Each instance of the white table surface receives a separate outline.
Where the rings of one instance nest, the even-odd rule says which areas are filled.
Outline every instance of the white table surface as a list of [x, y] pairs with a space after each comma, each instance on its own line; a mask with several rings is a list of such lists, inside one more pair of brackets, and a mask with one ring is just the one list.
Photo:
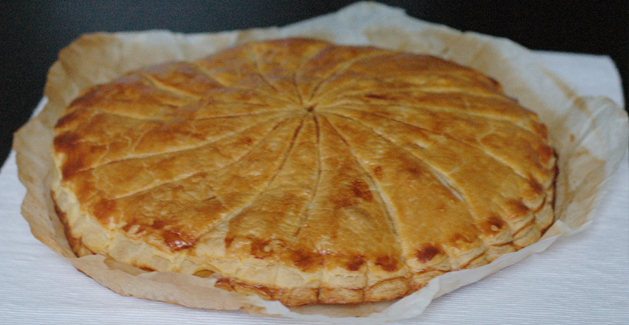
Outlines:
[[[600, 204], [595, 222], [587, 231], [560, 240], [541, 254], [534, 255], [483, 280], [436, 299], [421, 316], [401, 321], [394, 324], [614, 324], [629, 324], [629, 165], [626, 154], [619, 169], [608, 184], [608, 192]], [[20, 206], [26, 190], [18, 181], [15, 152], [12, 152], [0, 172], [0, 324], [294, 324], [295, 320], [278, 318], [251, 316], [240, 311], [223, 311], [197, 310], [153, 301], [121, 296], [100, 285], [80, 272], [33, 237], [27, 223], [20, 214]], [[624, 108], [620, 79], [612, 61], [608, 57], [576, 54], [539, 52], [549, 68], [569, 81], [581, 95], [600, 95], [608, 97]]]

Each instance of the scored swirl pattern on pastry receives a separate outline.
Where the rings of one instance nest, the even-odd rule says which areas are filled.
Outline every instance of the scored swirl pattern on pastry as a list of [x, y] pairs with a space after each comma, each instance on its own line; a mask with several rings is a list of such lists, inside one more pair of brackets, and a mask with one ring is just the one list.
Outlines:
[[473, 70], [434, 57], [367, 47], [339, 46], [306, 38], [247, 43], [194, 62], [168, 63], [131, 72], [107, 84], [90, 88], [68, 106], [55, 128], [54, 157], [58, 170], [52, 193], [74, 249], [79, 254], [99, 253], [148, 270], [174, 271], [216, 278], [218, 287], [244, 293], [252, 293], [290, 305], [321, 303], [351, 303], [392, 299], [415, 292], [435, 276], [453, 270], [481, 266], [502, 255], [535, 242], [554, 220], [552, 208], [555, 159], [545, 128], [536, 115], [503, 94], [499, 83]]

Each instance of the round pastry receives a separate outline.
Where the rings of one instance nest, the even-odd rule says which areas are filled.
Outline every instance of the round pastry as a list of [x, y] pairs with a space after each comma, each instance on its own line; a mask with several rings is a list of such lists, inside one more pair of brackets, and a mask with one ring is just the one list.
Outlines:
[[477, 267], [537, 241], [554, 220], [553, 208], [555, 159], [545, 128], [535, 115], [504, 94], [498, 82], [473, 70], [435, 57], [360, 46], [340, 46], [312, 39], [284, 39], [243, 44], [197, 61], [168, 63], [131, 72], [109, 83], [87, 89], [66, 108], [56, 126], [53, 153], [56, 168], [52, 190], [60, 219], [65, 223], [68, 240], [77, 255], [98, 254], [148, 270], [178, 272], [217, 279], [216, 287], [278, 300], [289, 306], [323, 303], [355, 303], [395, 299], [419, 290], [433, 277], [454, 270]]

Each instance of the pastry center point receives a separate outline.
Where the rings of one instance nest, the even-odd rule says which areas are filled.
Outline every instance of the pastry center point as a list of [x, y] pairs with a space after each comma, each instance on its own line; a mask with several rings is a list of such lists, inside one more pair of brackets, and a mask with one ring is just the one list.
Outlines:
[[304, 108], [309, 112], [313, 112], [315, 108], [317, 105], [314, 103], [311, 103], [304, 105]]

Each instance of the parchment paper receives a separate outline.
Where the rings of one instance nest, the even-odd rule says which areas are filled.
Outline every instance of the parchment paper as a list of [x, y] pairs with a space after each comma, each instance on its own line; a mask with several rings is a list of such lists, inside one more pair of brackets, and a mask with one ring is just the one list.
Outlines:
[[[18, 131], [14, 140], [20, 179], [28, 191], [21, 210], [36, 237], [83, 272], [117, 293], [199, 308], [222, 309], [242, 309], [249, 313], [278, 315], [329, 322], [377, 323], [416, 316], [436, 297], [483, 278], [534, 253], [541, 252], [559, 238], [585, 229], [593, 220], [597, 203], [601, 199], [607, 179], [615, 171], [627, 148], [628, 128], [626, 113], [608, 98], [580, 98], [561, 80], [545, 69], [532, 52], [510, 41], [472, 33], [465, 33], [408, 17], [401, 10], [374, 3], [358, 3], [331, 14], [284, 27], [205, 34], [186, 35], [157, 31], [85, 35], [60, 52], [59, 59], [51, 68], [45, 90], [49, 101], [42, 113]], [[488, 265], [476, 269], [451, 272], [434, 279], [420, 291], [397, 301], [343, 306], [321, 305], [288, 309], [279, 303], [246, 296], [213, 288], [214, 280], [167, 272], [147, 272], [97, 256], [75, 257], [68, 245], [50, 199], [50, 185], [52, 129], [62, 109], [84, 89], [93, 85], [109, 81], [121, 74], [151, 64], [177, 60], [195, 60], [243, 41], [301, 36], [323, 39], [341, 44], [372, 45], [411, 52], [432, 54], [479, 70], [499, 81], [509, 96], [516, 98], [526, 107], [536, 112], [549, 129], [551, 140], [558, 153], [559, 175], [557, 181], [556, 222], [539, 242], [515, 253], [505, 255]]]

